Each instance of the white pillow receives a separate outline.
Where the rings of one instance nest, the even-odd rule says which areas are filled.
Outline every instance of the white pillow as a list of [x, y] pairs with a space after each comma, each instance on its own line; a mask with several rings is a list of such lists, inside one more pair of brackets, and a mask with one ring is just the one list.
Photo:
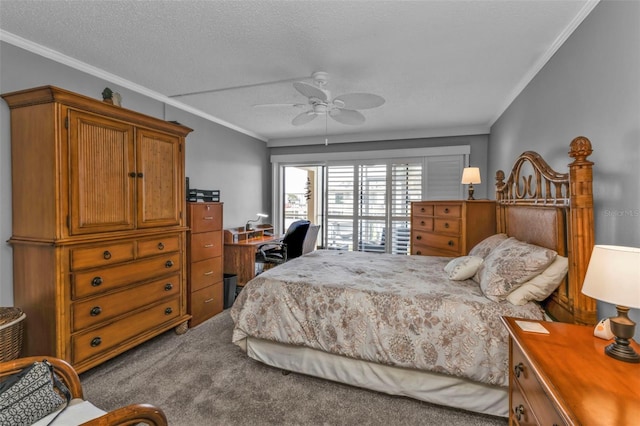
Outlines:
[[465, 280], [473, 277], [485, 259], [478, 256], [462, 256], [452, 260], [446, 265], [444, 269], [447, 273], [450, 280]]
[[515, 305], [523, 305], [532, 300], [538, 301], [542, 301], [552, 294], [555, 289], [560, 285], [568, 270], [568, 258], [558, 255], [554, 261], [541, 273], [514, 290], [507, 296], [506, 300]]
[[489, 253], [473, 279], [480, 283], [480, 287], [484, 295], [491, 300], [498, 302], [506, 299], [507, 295], [527, 281], [543, 272], [555, 259], [557, 255], [556, 251], [522, 242], [510, 236]]

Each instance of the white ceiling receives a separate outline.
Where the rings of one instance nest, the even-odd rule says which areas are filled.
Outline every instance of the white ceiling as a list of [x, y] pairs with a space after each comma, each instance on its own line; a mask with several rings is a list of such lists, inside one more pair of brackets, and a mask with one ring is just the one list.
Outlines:
[[[291, 107], [255, 108], [256, 103], [303, 103], [307, 100], [293, 88], [292, 81], [308, 79], [315, 70], [329, 72], [328, 89], [335, 95], [354, 92], [374, 92], [387, 100], [380, 108], [363, 110], [367, 122], [358, 126], [348, 126], [329, 119], [326, 130], [335, 142], [487, 133], [492, 124], [598, 2], [582, 0], [368, 1], [191, 1], [28, 1], [0, 0], [0, 35], [1, 39], [102, 77], [122, 87], [137, 90], [269, 142], [270, 146], [324, 142], [325, 119], [317, 119], [303, 126], [292, 126], [291, 121], [301, 110]], [[202, 94], [179, 96], [197, 91]]]

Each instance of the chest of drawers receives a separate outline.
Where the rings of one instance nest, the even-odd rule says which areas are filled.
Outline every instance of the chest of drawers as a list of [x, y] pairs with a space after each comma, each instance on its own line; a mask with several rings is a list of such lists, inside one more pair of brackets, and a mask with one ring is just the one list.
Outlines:
[[187, 204], [188, 216], [188, 223], [191, 229], [188, 233], [187, 269], [188, 273], [188, 312], [193, 316], [188, 324], [192, 327], [223, 311], [224, 290], [223, 283], [223, 235], [222, 226], [223, 204], [218, 202], [192, 202]]
[[[511, 426], [538, 425], [589, 425], [608, 426], [637, 424], [640, 414], [640, 364], [625, 363], [606, 356], [603, 349], [612, 342], [593, 337], [593, 327], [562, 323], [540, 322], [550, 333], [542, 334], [523, 331], [516, 323], [516, 318], [501, 318], [510, 335], [510, 370], [509, 401]], [[633, 348], [638, 351], [638, 345], [632, 341]]]
[[421, 201], [412, 203], [411, 224], [411, 254], [416, 255], [459, 257], [466, 255], [471, 248], [480, 241], [496, 232], [496, 215], [495, 202], [482, 200], [472, 201]]

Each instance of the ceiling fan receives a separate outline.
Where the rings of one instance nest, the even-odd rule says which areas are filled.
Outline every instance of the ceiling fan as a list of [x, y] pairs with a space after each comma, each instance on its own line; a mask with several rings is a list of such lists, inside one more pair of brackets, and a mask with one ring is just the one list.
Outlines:
[[320, 71], [312, 73], [313, 84], [303, 81], [297, 81], [293, 82], [294, 88], [300, 93], [309, 99], [307, 104], [270, 104], [256, 105], [256, 107], [271, 106], [287, 106], [299, 108], [306, 108], [308, 104], [310, 108], [293, 118], [292, 123], [295, 126], [306, 124], [313, 120], [320, 115], [324, 115], [330, 117], [343, 124], [352, 125], [358, 125], [365, 122], [365, 116], [357, 110], [376, 108], [384, 104], [385, 99], [377, 95], [369, 93], [353, 93], [345, 94], [332, 98], [330, 90], [324, 89], [328, 81], [328, 73]]

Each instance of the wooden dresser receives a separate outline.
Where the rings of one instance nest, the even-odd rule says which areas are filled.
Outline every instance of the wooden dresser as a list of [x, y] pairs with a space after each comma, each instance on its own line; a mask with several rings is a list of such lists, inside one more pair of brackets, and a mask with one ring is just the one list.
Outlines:
[[417, 255], [457, 257], [466, 255], [474, 245], [496, 232], [496, 209], [495, 202], [486, 200], [468, 201], [453, 201], [421, 201], [412, 203], [411, 212], [411, 255]]
[[171, 328], [185, 332], [188, 319], [184, 267], [185, 227], [184, 222], [184, 142], [191, 129], [50, 86], [1, 95], [11, 108], [12, 176], [12, 236], [10, 240], [13, 249], [14, 305], [23, 309], [26, 314], [23, 355], [50, 355], [68, 360], [80, 373]]
[[189, 231], [187, 235], [188, 247], [187, 263], [188, 271], [188, 311], [192, 316], [189, 324], [192, 328], [222, 311], [224, 294], [223, 281], [223, 234], [222, 230], [223, 204], [218, 202], [187, 202]]
[[[612, 342], [593, 337], [593, 326], [576, 325], [563, 323], [540, 322], [550, 333], [542, 334], [524, 331], [515, 323], [516, 319], [506, 317], [502, 319], [510, 334], [510, 385], [509, 389], [510, 425], [585, 425], [614, 426], [638, 424], [640, 417], [640, 365], [619, 361], [604, 354], [604, 348]], [[631, 342], [636, 351], [640, 351], [640, 345]]]

